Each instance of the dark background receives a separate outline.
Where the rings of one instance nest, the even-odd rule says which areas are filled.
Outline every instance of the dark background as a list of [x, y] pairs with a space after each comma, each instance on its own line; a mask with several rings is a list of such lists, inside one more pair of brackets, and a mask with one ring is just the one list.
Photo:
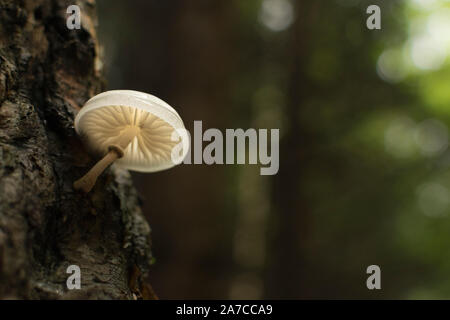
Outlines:
[[[203, 128], [257, 128], [280, 128], [280, 170], [276, 176], [259, 176], [260, 165], [181, 165], [167, 171], [150, 174], [132, 173], [142, 199], [144, 211], [152, 227], [155, 263], [149, 279], [157, 294], [162, 298], [450, 298], [449, 177], [450, 156], [447, 133], [450, 111], [450, 76], [448, 58], [450, 43], [450, 25], [449, 3], [445, 1], [275, 0], [154, 0], [138, 1], [98, 0], [99, 34], [103, 49], [108, 89], [132, 89], [151, 93], [165, 100], [179, 112], [188, 130], [192, 132], [194, 120], [203, 120]], [[373, 263], [381, 267], [382, 289], [370, 291], [366, 286], [366, 268]], [[381, 6], [382, 30], [368, 30], [366, 9], [371, 3]]]

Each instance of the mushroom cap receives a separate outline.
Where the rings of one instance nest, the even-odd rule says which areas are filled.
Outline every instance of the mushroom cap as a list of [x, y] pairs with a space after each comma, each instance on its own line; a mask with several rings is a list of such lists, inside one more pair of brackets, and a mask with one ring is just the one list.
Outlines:
[[[138, 127], [137, 133], [125, 149], [123, 157], [115, 161], [116, 164], [130, 170], [145, 172], [152, 172], [164, 170], [172, 167], [181, 162], [187, 154], [189, 147], [189, 138], [184, 126], [183, 122], [177, 112], [169, 105], [161, 99], [149, 94], [131, 90], [111, 90], [99, 94], [89, 99], [77, 115], [74, 124], [76, 132], [85, 140], [92, 151], [100, 155], [104, 155], [109, 151], [109, 147], [118, 143], [120, 137], [124, 130], [131, 127]], [[180, 143], [178, 150], [172, 157], [172, 149]]]

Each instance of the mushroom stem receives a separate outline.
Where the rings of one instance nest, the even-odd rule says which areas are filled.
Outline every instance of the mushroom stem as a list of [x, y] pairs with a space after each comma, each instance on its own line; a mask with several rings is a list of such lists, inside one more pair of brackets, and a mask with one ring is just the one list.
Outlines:
[[123, 131], [117, 144], [111, 145], [110, 144], [108, 153], [89, 170], [83, 177], [78, 180], [74, 182], [73, 187], [77, 190], [81, 190], [87, 193], [92, 189], [95, 184], [97, 179], [104, 170], [116, 160], [122, 157], [126, 148], [136, 136], [139, 132], [140, 128], [130, 126]]
[[90, 171], [81, 178], [79, 180], [75, 181], [73, 185], [76, 190], [81, 190], [87, 193], [92, 189], [99, 175], [111, 164], [120, 157], [119, 153], [114, 149], [110, 149], [108, 153], [90, 169]]

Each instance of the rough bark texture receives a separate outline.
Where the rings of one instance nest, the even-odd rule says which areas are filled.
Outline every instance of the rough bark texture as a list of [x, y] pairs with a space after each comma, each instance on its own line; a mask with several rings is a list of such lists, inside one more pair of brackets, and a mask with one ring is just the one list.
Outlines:
[[[95, 31], [96, 19], [94, 0], [73, 1], [57, 0], [0, 0], [0, 298], [63, 299], [72, 298], [129, 299], [149, 295], [142, 279], [148, 272], [151, 258], [150, 243], [150, 229], [141, 212], [136, 192], [132, 185], [129, 173], [114, 167], [101, 176], [93, 190], [87, 195], [73, 191], [72, 182], [87, 172], [96, 159], [90, 157], [76, 135], [73, 125], [74, 116], [86, 100], [102, 90], [101, 63]], [[72, 4], [80, 5], [82, 13], [82, 26], [80, 30], [70, 30], [66, 27], [67, 7]], [[66, 285], [68, 265], [77, 264], [81, 269], [81, 290], [68, 290]]]

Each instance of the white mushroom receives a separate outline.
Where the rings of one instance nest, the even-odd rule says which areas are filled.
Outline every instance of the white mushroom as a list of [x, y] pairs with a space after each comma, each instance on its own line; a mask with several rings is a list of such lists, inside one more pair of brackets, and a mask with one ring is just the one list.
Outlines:
[[[182, 121], [177, 112], [170, 106], [159, 98], [145, 93], [129, 90], [113, 90], [99, 94], [88, 100], [75, 119], [75, 128], [77, 132], [86, 142], [89, 148], [94, 152], [104, 157], [84, 176], [74, 183], [74, 188], [89, 192], [94, 185], [99, 175], [114, 161], [118, 165], [130, 170], [145, 172], [154, 172], [170, 168], [179, 163], [185, 157], [189, 147], [189, 140]], [[182, 150], [174, 157], [173, 148], [180, 143], [178, 139], [182, 139]]]

